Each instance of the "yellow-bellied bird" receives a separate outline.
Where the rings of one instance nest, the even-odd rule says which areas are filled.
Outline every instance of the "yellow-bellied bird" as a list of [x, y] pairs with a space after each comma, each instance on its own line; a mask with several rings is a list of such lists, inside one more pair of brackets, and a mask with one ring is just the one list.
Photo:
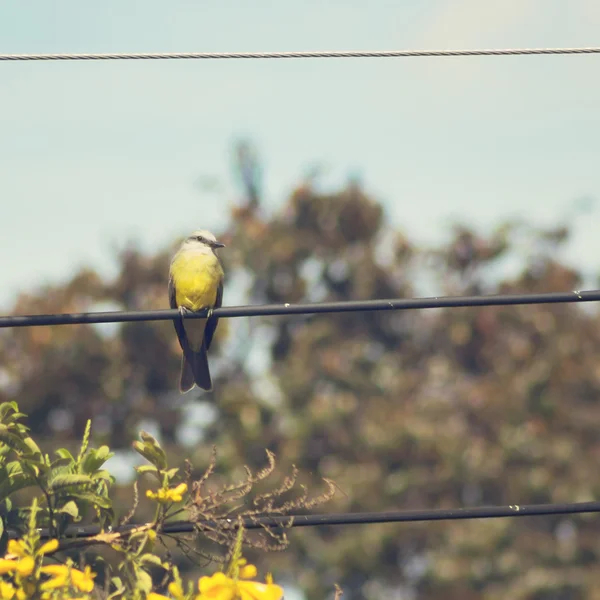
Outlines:
[[[207, 391], [212, 390], [212, 386], [207, 355], [219, 319], [212, 316], [212, 309], [221, 307], [222, 302], [224, 273], [219, 259], [215, 252], [216, 248], [224, 247], [210, 231], [200, 230], [191, 234], [184, 242], [173, 258], [170, 266], [169, 289], [169, 299], [171, 308], [180, 310], [181, 318], [174, 321], [175, 327], [183, 353], [181, 366], [180, 387], [181, 394], [191, 390], [195, 385]], [[186, 313], [200, 311], [209, 308], [209, 315], [207, 319], [197, 318], [185, 319]]]

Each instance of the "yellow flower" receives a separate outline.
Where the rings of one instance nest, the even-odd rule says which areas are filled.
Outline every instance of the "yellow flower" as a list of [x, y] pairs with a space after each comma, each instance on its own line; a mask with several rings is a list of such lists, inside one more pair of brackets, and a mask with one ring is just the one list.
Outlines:
[[15, 594], [15, 590], [12, 584], [4, 581], [0, 580], [0, 600], [12, 600]]
[[257, 570], [255, 566], [251, 564], [248, 564], [240, 567], [239, 576], [242, 579], [252, 579], [257, 577]]
[[[30, 599], [32, 594], [34, 590], [28, 587], [28, 589], [20, 588], [19, 587], [16, 591], [16, 599], [19, 600], [26, 600]], [[31, 593], [30, 595], [29, 592], [31, 592]]]
[[96, 573], [91, 572], [91, 568], [88, 564], [83, 572], [76, 569], [71, 569], [71, 579], [73, 584], [78, 590], [89, 593], [94, 589], [94, 583], [93, 581], [96, 576]]
[[[210, 577], [202, 577], [199, 581], [199, 588], [200, 594], [195, 600], [281, 600], [283, 597], [283, 589], [279, 586], [273, 584], [271, 576], [267, 576], [266, 584], [254, 581], [236, 581], [219, 572]], [[256, 576], [256, 567], [253, 565], [244, 565], [240, 571], [240, 577], [252, 577]]]
[[184, 596], [184, 592], [181, 586], [181, 585], [174, 581], [169, 584], [168, 589], [170, 593], [173, 597], [176, 600], [183, 600]]
[[40, 589], [43, 591], [53, 590], [65, 587], [68, 585], [67, 577], [62, 575], [57, 576], [52, 578], [45, 582], [40, 585]]
[[67, 565], [60, 565], [49, 565], [41, 567], [41, 572], [53, 576], [51, 579], [41, 584], [40, 588], [45, 591], [65, 587], [68, 583], [68, 574], [69, 570]]
[[156, 500], [160, 503], [177, 502], [181, 502], [183, 499], [183, 495], [187, 490], [187, 484], [181, 482], [176, 488], [166, 489], [162, 488], [155, 492], [147, 489], [146, 495], [148, 498]]
[[26, 556], [22, 558], [17, 562], [16, 570], [19, 575], [26, 577], [32, 573], [35, 566], [35, 560], [30, 556]]
[[187, 491], [188, 487], [186, 483], [181, 483], [173, 489], [168, 491], [171, 493], [173, 502], [181, 502], [183, 498], [182, 497]]
[[28, 554], [27, 548], [22, 540], [9, 540], [7, 549], [8, 551], [7, 556], [16, 557], [15, 559], [11, 558], [6, 558], [0, 559], [0, 574], [5, 574], [11, 572], [16, 572], [21, 576], [26, 577], [31, 574], [35, 566], [34, 558]]
[[221, 572], [218, 572], [210, 577], [200, 577], [198, 585], [200, 595], [196, 597], [196, 600], [235, 600], [237, 593], [237, 587], [236, 582]]
[[9, 540], [8, 545], [8, 553], [14, 555], [18, 557], [23, 557], [27, 555], [26, 548], [22, 540]]
[[16, 570], [17, 562], [16, 560], [4, 559], [0, 559], [0, 575], [12, 572]]
[[49, 553], [55, 552], [59, 547], [59, 543], [57, 539], [52, 539], [42, 545], [38, 551], [39, 554], [43, 555]]
[[63, 564], [54, 564], [50, 565], [46, 565], [41, 567], [41, 572], [45, 574], [54, 575], [54, 576], [63, 574], [66, 576], [68, 573], [68, 566]]
[[[49, 590], [67, 586], [69, 582], [69, 566], [60, 564], [62, 565], [49, 565], [41, 567], [41, 572], [48, 575], [52, 575], [51, 579], [45, 582], [40, 586], [42, 590]], [[93, 580], [97, 575], [92, 572], [90, 567], [86, 566], [84, 572], [71, 568], [70, 571], [70, 581], [74, 587], [81, 591], [89, 593], [94, 590], [94, 584]]]
[[239, 581], [238, 584], [239, 593], [241, 600], [281, 600], [283, 597], [283, 588], [272, 583], [263, 583], [252, 581]]

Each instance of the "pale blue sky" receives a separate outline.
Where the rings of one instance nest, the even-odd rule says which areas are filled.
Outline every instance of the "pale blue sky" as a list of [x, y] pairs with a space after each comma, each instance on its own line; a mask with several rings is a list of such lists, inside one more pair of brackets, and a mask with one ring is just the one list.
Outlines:
[[[462, 217], [484, 228], [507, 216], [523, 215], [545, 224], [562, 219], [568, 204], [581, 196], [600, 196], [600, 56], [543, 57], [253, 61], [70, 62], [0, 63], [0, 181], [3, 284], [0, 305], [6, 305], [18, 290], [67, 276], [76, 265], [90, 264], [110, 273], [111, 246], [133, 238], [156, 249], [196, 227], [220, 228], [226, 217], [228, 203], [237, 197], [230, 178], [230, 147], [235, 138], [246, 135], [256, 141], [265, 163], [265, 185], [268, 205], [275, 209], [310, 165], [323, 162], [331, 169], [324, 182], [334, 184], [359, 171], [366, 187], [384, 202], [390, 214], [415, 239], [436, 240], [450, 217]], [[83, 52], [237, 51], [575, 46], [600, 46], [600, 3], [596, 0], [340, 0], [183, 2], [104, 0], [100, 2], [28, 0], [0, 3], [0, 53]], [[568, 256], [596, 272], [600, 253], [595, 212], [580, 224]], [[224, 191], [213, 196], [194, 185], [202, 176], [220, 180]]]

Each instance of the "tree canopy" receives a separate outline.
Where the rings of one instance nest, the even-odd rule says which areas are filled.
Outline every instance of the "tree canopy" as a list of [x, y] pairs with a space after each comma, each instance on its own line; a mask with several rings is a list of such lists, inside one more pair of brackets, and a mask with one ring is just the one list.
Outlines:
[[[314, 490], [323, 476], [335, 481], [338, 491], [325, 511], [369, 511], [594, 500], [600, 491], [593, 474], [599, 455], [600, 326], [596, 310], [573, 305], [545, 305], [441, 310], [397, 311], [221, 320], [209, 355], [215, 392], [180, 396], [177, 389], [180, 350], [171, 322], [142, 322], [111, 326], [72, 326], [25, 328], [0, 332], [0, 401], [17, 400], [33, 431], [50, 449], [56, 442], [77, 444], [88, 418], [94, 422], [93, 441], [127, 449], [141, 421], [154, 423], [172, 465], [187, 459], [205, 465], [215, 443], [224, 469], [244, 464], [260, 469], [268, 447], [283, 470], [297, 464]], [[262, 207], [253, 169], [246, 169], [247, 200], [232, 209], [227, 227], [217, 236], [228, 245], [221, 253], [226, 273], [224, 306], [234, 297], [250, 304], [409, 297], [434, 290], [437, 295], [566, 291], [579, 289], [581, 274], [561, 261], [559, 249], [570, 233], [564, 224], [548, 230], [525, 223], [503, 223], [486, 235], [463, 224], [449, 228], [446, 243], [428, 249], [412, 242], [408, 233], [392, 224], [381, 205], [356, 182], [329, 194], [304, 181], [272, 215]], [[598, 585], [598, 518], [560, 516], [463, 522], [314, 528], [290, 533], [290, 549], [269, 557], [269, 566], [316, 598], [325, 597], [337, 581], [348, 598], [521, 599], [592, 598]], [[118, 254], [119, 275], [108, 281], [90, 269], [75, 274], [67, 283], [23, 292], [14, 303], [15, 314], [89, 311], [105, 305], [124, 310], [167, 308], [167, 267], [177, 241], [153, 255], [129, 245]], [[189, 411], [204, 410], [205, 421], [190, 422]]]

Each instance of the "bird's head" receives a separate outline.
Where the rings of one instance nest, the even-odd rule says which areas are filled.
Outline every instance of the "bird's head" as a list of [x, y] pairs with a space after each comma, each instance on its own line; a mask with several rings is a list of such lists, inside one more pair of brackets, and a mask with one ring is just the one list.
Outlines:
[[198, 230], [193, 232], [190, 236], [188, 236], [184, 242], [184, 245], [188, 247], [197, 247], [204, 246], [213, 249], [225, 247], [224, 243], [218, 242], [214, 234], [207, 230]]

